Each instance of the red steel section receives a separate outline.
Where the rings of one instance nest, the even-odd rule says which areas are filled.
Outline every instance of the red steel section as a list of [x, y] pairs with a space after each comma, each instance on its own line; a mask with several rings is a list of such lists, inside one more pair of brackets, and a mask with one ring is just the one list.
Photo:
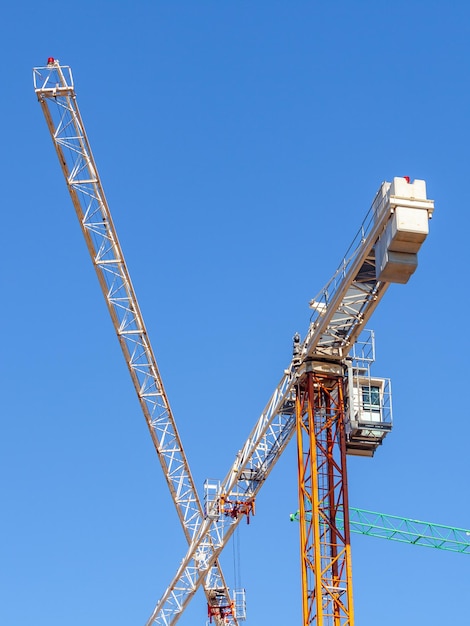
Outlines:
[[234, 614], [233, 605], [221, 605], [215, 606], [208, 604], [208, 613], [209, 623], [212, 623], [213, 618], [215, 618], [217, 624], [230, 624], [229, 618], [233, 618]]
[[219, 504], [220, 512], [228, 517], [237, 518], [241, 515], [246, 515], [248, 525], [250, 522], [250, 515], [255, 515], [255, 497], [250, 497], [243, 500], [236, 500], [228, 498], [225, 494], [221, 494]]

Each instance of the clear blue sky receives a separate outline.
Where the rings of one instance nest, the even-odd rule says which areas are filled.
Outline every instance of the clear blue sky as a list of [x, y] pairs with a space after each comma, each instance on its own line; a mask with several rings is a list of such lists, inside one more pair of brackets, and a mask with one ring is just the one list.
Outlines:
[[[420, 254], [418, 271], [406, 286], [392, 286], [369, 324], [378, 339], [375, 374], [393, 379], [394, 431], [373, 459], [349, 459], [350, 502], [354, 506], [469, 528], [468, 490], [468, 281], [470, 101], [470, 6], [467, 2], [403, 1], [136, 1], [84, 0], [77, 4], [62, 2], [7, 2], [2, 10], [0, 48], [3, 61], [1, 109], [3, 218], [0, 236], [2, 294], [1, 423], [0, 624], [7, 626], [135, 626], [143, 624], [171, 579], [186, 549], [182, 534], [93, 270], [32, 85], [31, 68], [52, 56], [73, 67], [80, 107], [147, 325], [196, 482], [225, 475], [290, 360], [292, 335], [307, 330], [309, 301], [329, 279], [356, 232], [381, 181], [404, 175], [425, 179], [436, 206], [431, 233]], [[470, 596], [469, 557], [353, 536], [353, 572], [356, 621], [359, 626], [470, 624], [464, 600]], [[295, 449], [291, 444], [261, 492], [252, 524], [240, 526], [238, 554], [229, 545], [222, 561], [231, 585], [235, 573], [247, 590], [248, 626], [300, 624], [298, 527], [288, 517], [297, 507]], [[200, 592], [180, 621], [181, 626], [205, 625], [205, 600]]]

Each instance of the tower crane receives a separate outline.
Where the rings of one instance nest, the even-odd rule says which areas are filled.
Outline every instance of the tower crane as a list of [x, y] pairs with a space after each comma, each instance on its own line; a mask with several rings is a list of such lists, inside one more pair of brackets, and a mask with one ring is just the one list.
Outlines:
[[[355, 533], [405, 543], [464, 554], [470, 554], [470, 530], [392, 515], [370, 511], [353, 507], [349, 507], [349, 514], [350, 530]], [[298, 511], [290, 516], [291, 521], [300, 521], [300, 512]], [[341, 528], [341, 519], [339, 515], [338, 524]], [[312, 514], [306, 513], [307, 518]]]
[[[293, 435], [297, 431], [302, 569], [303, 626], [315, 623], [321, 625], [352, 626], [354, 622], [352, 596], [346, 466], [346, 455], [372, 456], [392, 427], [389, 381], [370, 378], [370, 365], [374, 358], [373, 336], [363, 338], [362, 330], [391, 283], [406, 283], [417, 267], [417, 254], [428, 233], [428, 222], [434, 210], [433, 201], [427, 199], [425, 182], [402, 177], [382, 184], [356, 236], [333, 277], [311, 302], [312, 316], [305, 340], [295, 337], [293, 358], [243, 447], [238, 453], [224, 480], [215, 488], [206, 508], [206, 519], [147, 624], [165, 624], [177, 604], [183, 610], [202, 581], [195, 565], [203, 558], [208, 569], [214, 563], [240, 519], [236, 516], [227, 523], [219, 504], [231, 493], [237, 502], [254, 499]], [[336, 524], [342, 512], [343, 529]], [[220, 523], [225, 521], [226, 528], [222, 536]], [[315, 511], [315, 515], [305, 516], [305, 510]]]
[[[122, 251], [76, 100], [72, 71], [69, 66], [61, 66], [58, 60], [49, 57], [46, 67], [33, 69], [34, 87], [48, 126], [77, 216], [128, 368], [186, 538], [189, 545], [198, 534], [203, 518], [203, 512], [154, 354]], [[226, 607], [224, 613], [230, 616], [229, 624], [238, 625], [233, 602], [219, 564], [215, 563], [211, 571], [211, 579], [205, 586], [209, 606], [214, 603]], [[227, 623], [215, 615], [216, 623]], [[213, 592], [214, 587], [218, 590], [216, 598]]]
[[382, 184], [357, 234], [332, 279], [311, 302], [312, 314], [305, 338], [295, 335], [293, 357], [255, 426], [222, 481], [206, 481], [204, 507], [200, 503], [152, 351], [79, 112], [70, 68], [51, 58], [45, 67], [34, 68], [34, 84], [117, 334], [188, 543], [188, 549], [174, 577], [146, 624], [175, 624], [200, 585], [204, 585], [210, 619], [221, 624], [234, 624], [245, 616], [230, 597], [217, 559], [240, 521], [253, 513], [256, 496], [295, 432], [297, 434], [303, 625], [350, 626], [354, 624], [350, 555], [350, 527], [346, 469], [346, 454], [372, 456], [392, 428], [391, 407], [387, 402], [389, 383], [384, 379], [372, 379], [369, 370], [374, 341], [360, 339], [365, 325], [391, 283], [406, 283], [417, 267], [417, 254], [428, 233], [428, 223], [435, 205], [427, 198], [425, 181], [399, 177]]

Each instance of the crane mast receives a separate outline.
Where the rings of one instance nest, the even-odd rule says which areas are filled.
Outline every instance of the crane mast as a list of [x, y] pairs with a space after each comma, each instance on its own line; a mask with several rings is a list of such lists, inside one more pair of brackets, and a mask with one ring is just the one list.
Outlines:
[[241, 519], [253, 512], [255, 498], [293, 435], [297, 433], [301, 535], [303, 626], [353, 626], [353, 619], [346, 467], [346, 454], [372, 456], [390, 430], [392, 423], [384, 418], [384, 384], [364, 382], [365, 370], [351, 355], [364, 327], [391, 283], [406, 283], [417, 267], [417, 253], [427, 234], [434, 206], [427, 198], [425, 182], [402, 177], [382, 184], [356, 236], [332, 279], [310, 303], [312, 313], [305, 339], [295, 338], [293, 357], [256, 424], [222, 481], [209, 485], [204, 510], [199, 500], [123, 257], [78, 108], [70, 69], [51, 59], [47, 67], [34, 69], [35, 87], [126, 361], [189, 546], [175, 575], [146, 624], [175, 624], [198, 588], [203, 585], [216, 624], [236, 624], [236, 616], [217, 559]]
[[[202, 509], [174, 419], [118, 238], [77, 103], [71, 68], [50, 57], [47, 66], [33, 69], [35, 91], [44, 114], [79, 222], [128, 368], [186, 538], [189, 544], [199, 531], [203, 518]], [[207, 603], [214, 601], [209, 587], [219, 589], [218, 603], [223, 597], [223, 606], [233, 606], [223, 574], [216, 562], [206, 586]], [[239, 624], [231, 609], [224, 623], [216, 616], [216, 623]]]

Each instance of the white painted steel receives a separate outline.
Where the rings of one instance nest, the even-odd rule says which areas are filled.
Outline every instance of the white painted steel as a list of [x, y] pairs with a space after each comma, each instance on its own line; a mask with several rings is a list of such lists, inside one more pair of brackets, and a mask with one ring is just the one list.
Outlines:
[[[77, 104], [71, 69], [55, 60], [46, 66], [33, 70], [35, 92], [41, 105], [84, 236], [135, 388], [187, 540], [189, 544], [199, 532], [203, 518], [202, 509], [149, 339], [124, 258]], [[231, 600], [223, 574], [216, 562], [211, 582], [224, 592], [228, 604]], [[237, 621], [234, 617], [225, 623], [237, 626]]]

